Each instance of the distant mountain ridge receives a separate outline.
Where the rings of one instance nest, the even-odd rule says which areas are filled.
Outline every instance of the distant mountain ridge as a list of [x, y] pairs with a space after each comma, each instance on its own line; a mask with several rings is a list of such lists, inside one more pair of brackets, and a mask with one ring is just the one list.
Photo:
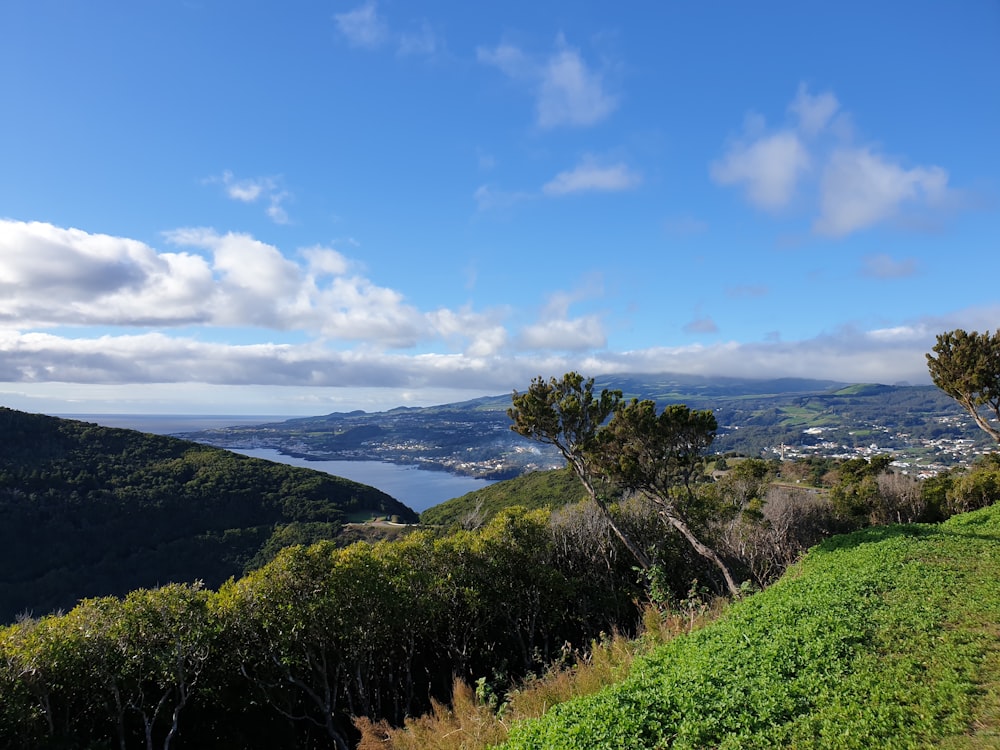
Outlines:
[[[595, 389], [621, 389], [624, 398], [653, 399], [660, 406], [682, 402], [693, 409], [712, 409], [721, 427], [711, 451], [749, 455], [775, 455], [799, 447], [805, 453], [847, 454], [874, 446], [916, 466], [940, 467], [968, 459], [992, 446], [958, 405], [936, 387], [862, 384], [800, 378], [761, 379], [670, 374], [652, 375], [616, 374], [595, 377]], [[277, 423], [184, 433], [184, 437], [224, 448], [272, 447], [288, 455], [325, 460], [375, 460], [409, 464], [485, 478], [506, 479], [534, 470], [557, 468], [563, 464], [557, 452], [512, 433], [506, 412], [511, 404], [511, 393], [428, 407], [404, 407], [373, 413], [357, 411], [298, 418]]]

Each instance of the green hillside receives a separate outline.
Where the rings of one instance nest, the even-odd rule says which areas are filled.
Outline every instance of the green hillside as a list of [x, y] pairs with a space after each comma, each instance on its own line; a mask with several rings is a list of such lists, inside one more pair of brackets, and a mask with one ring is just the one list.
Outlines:
[[582, 483], [567, 466], [563, 469], [532, 472], [509, 480], [501, 481], [450, 500], [423, 511], [420, 518], [422, 524], [450, 526], [474, 516], [482, 520], [487, 520], [503, 509], [516, 504], [529, 509], [545, 508], [552, 509], [582, 500], [585, 494]]
[[320, 472], [252, 458], [178, 439], [4, 409], [0, 409], [0, 621], [9, 621], [25, 610], [39, 615], [57, 608], [70, 608], [81, 597], [125, 593], [140, 587], [200, 580], [212, 587], [273, 555], [281, 545], [337, 536], [346, 521], [393, 513], [408, 521], [417, 521], [416, 513], [379, 490]]
[[818, 547], [771, 588], [733, 606], [719, 622], [667, 644], [637, 663], [625, 681], [592, 696], [557, 705], [542, 718], [514, 726], [505, 750], [621, 748], [913, 748], [917, 747], [1000, 748], [1000, 507], [994, 506], [937, 524], [881, 527], [831, 539]]

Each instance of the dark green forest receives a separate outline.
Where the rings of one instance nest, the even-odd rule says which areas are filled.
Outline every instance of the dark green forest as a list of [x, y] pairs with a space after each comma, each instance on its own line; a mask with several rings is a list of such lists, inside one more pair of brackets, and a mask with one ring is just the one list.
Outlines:
[[182, 440], [5, 409], [0, 409], [0, 621], [11, 622], [18, 613], [40, 614], [71, 607], [83, 596], [124, 595], [136, 588], [199, 580], [212, 588], [266, 561], [285, 545], [337, 537], [344, 521], [395, 515], [407, 523], [418, 520], [414, 512], [380, 490], [316, 471], [250, 458]]

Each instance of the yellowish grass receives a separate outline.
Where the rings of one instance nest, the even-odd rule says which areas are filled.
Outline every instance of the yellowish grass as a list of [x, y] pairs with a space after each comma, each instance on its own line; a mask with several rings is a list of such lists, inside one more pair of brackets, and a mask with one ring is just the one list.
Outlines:
[[403, 727], [396, 728], [383, 721], [373, 722], [366, 718], [358, 718], [354, 723], [363, 735], [358, 750], [480, 750], [506, 741], [510, 723], [539, 716], [556, 704], [578, 696], [589, 695], [621, 680], [626, 676], [635, 658], [655, 646], [697, 628], [718, 617], [725, 605], [720, 600], [711, 606], [681, 613], [664, 613], [650, 605], [643, 613], [641, 636], [634, 639], [615, 634], [592, 642], [588, 651], [568, 651], [563, 664], [553, 666], [542, 675], [531, 677], [507, 695], [507, 700], [497, 710], [477, 697], [475, 690], [461, 679], [455, 679], [450, 707], [434, 701], [431, 713], [407, 719]]

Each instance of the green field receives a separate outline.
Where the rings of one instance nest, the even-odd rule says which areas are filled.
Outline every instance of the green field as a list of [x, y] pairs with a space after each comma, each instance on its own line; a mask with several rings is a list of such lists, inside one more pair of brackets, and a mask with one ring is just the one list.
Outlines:
[[719, 748], [1000, 748], [1000, 507], [995, 506], [934, 525], [880, 527], [832, 539], [819, 546], [772, 587], [737, 604], [715, 624], [666, 645], [639, 661], [625, 681], [594, 695], [558, 705], [545, 716], [513, 727], [506, 749]]

